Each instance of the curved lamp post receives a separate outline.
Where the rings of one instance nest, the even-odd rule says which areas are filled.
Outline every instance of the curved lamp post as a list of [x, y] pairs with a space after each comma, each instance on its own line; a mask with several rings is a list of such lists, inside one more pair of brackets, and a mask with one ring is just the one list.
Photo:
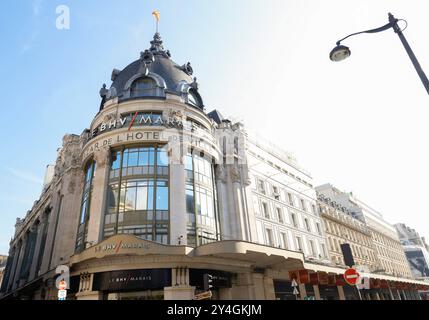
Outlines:
[[352, 54], [349, 48], [341, 44], [342, 41], [352, 36], [364, 33], [377, 33], [388, 29], [393, 28], [394, 32], [397, 33], [416, 70], [428, 94], [429, 94], [429, 81], [421, 67], [417, 59], [408, 43], [403, 34], [397, 22], [403, 19], [396, 19], [390, 12], [388, 15], [389, 23], [381, 27], [364, 31], [354, 33], [347, 36], [336, 42], [336, 47], [331, 51], [329, 56], [331, 60], [336, 62], [341, 61], [347, 58]]

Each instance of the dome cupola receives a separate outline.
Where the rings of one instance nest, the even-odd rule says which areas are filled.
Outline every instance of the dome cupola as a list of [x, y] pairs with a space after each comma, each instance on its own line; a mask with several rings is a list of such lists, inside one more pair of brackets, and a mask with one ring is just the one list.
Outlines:
[[173, 94], [181, 97], [183, 102], [199, 109], [204, 110], [203, 102], [198, 90], [198, 85], [195, 77], [193, 77], [193, 70], [189, 61], [183, 65], [179, 65], [172, 61], [170, 52], [164, 48], [160, 34], [156, 32], [151, 43], [150, 48], [140, 53], [140, 58], [130, 64], [122, 70], [114, 69], [111, 76], [112, 84], [109, 90], [104, 84], [99, 94], [102, 98], [101, 109], [106, 101], [117, 97], [119, 101], [124, 101], [130, 99], [165, 99], [167, 94]]

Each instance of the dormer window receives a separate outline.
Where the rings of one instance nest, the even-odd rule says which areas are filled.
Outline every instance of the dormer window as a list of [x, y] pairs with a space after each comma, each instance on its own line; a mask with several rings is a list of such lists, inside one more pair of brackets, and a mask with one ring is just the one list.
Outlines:
[[194, 89], [190, 89], [188, 92], [187, 99], [187, 103], [190, 104], [195, 107], [202, 109], [203, 107], [202, 99], [201, 98], [197, 91]]
[[148, 97], [157, 96], [158, 91], [158, 87], [156, 81], [153, 79], [148, 77], [145, 77], [135, 80], [131, 86], [130, 96], [133, 97], [144, 97], [144, 96]]

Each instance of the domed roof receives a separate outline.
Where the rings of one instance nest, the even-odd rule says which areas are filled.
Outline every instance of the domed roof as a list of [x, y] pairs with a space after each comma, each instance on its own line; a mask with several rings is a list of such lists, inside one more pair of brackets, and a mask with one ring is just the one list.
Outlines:
[[155, 33], [153, 40], [151, 42], [151, 47], [140, 54], [140, 58], [128, 65], [125, 69], [121, 70], [114, 69], [112, 73], [112, 84], [109, 90], [104, 85], [100, 92], [100, 96], [103, 98], [102, 105], [108, 100], [117, 97], [121, 101], [129, 99], [156, 98], [165, 98], [165, 93], [175, 94], [182, 97], [184, 103], [188, 103], [200, 109], [204, 109], [203, 103], [198, 91], [198, 85], [195, 78], [192, 77], [193, 70], [189, 62], [181, 66], [171, 60], [171, 56], [169, 51], [164, 49], [162, 40], [159, 33]]

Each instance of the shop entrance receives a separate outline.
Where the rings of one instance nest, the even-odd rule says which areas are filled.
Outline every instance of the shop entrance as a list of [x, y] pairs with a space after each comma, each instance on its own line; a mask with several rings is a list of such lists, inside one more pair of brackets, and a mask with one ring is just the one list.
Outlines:
[[275, 295], [277, 300], [297, 300], [297, 296], [293, 294], [293, 289], [291, 281], [283, 280], [274, 280], [274, 285]]
[[107, 300], [164, 300], [164, 291], [162, 290], [144, 290], [146, 291], [124, 292], [107, 293]]

